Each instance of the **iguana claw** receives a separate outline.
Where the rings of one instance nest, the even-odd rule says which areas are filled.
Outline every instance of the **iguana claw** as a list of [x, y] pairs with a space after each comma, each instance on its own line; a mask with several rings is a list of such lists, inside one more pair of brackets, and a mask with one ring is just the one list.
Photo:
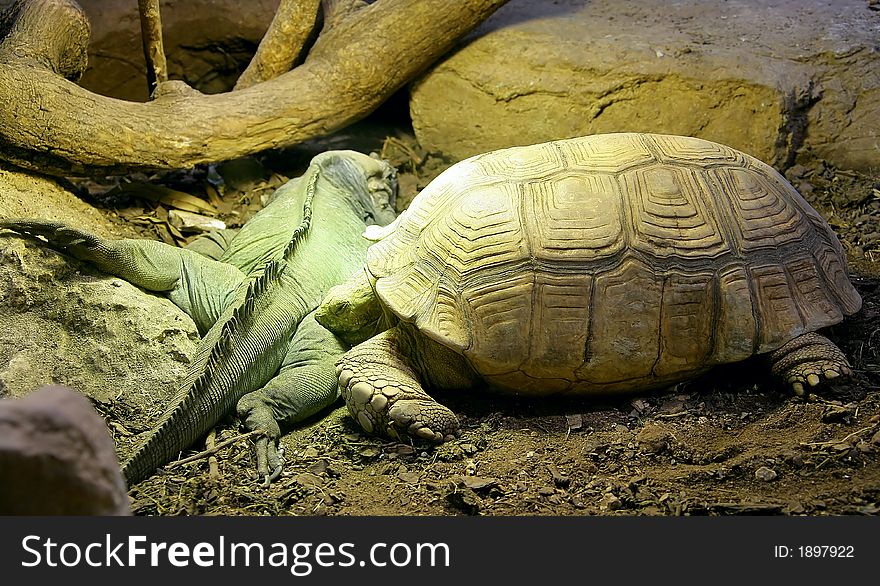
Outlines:
[[[267, 436], [263, 434], [256, 442], [257, 473], [262, 480], [261, 487], [267, 487], [276, 479], [280, 476], [283, 466], [283, 450], [278, 448], [276, 444], [277, 440], [272, 440]], [[272, 468], [270, 473], [270, 465]]]
[[265, 476], [263, 482], [261, 483], [261, 487], [268, 488], [272, 482], [280, 476], [283, 467], [280, 463], [271, 473]]

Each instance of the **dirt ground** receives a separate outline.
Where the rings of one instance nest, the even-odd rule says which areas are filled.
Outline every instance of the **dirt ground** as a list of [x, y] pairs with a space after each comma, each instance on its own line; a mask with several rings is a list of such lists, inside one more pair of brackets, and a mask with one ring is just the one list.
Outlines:
[[[213, 456], [170, 466], [129, 490], [134, 512], [140, 515], [703, 515], [760, 514], [823, 515], [880, 513], [880, 233], [880, 174], [866, 176], [837, 171], [818, 161], [813, 167], [794, 167], [786, 173], [842, 236], [852, 263], [852, 278], [865, 303], [861, 312], [826, 333], [844, 350], [855, 370], [854, 379], [802, 399], [792, 396], [771, 378], [761, 357], [715, 371], [662, 392], [599, 400], [518, 400], [479, 392], [436, 395], [462, 419], [463, 436], [443, 445], [387, 442], [362, 433], [341, 405], [283, 437], [286, 462], [282, 476], [267, 488], [260, 487], [254, 470], [252, 438], [239, 438], [239, 427], [232, 417], [218, 426], [215, 443], [234, 440]], [[309, 146], [291, 159], [303, 163], [311, 152], [328, 148], [379, 150], [401, 170], [401, 207], [446, 164], [423, 152], [405, 132], [390, 139], [373, 134], [371, 139], [353, 133]], [[99, 406], [124, 457], [152, 423], [121, 402]], [[225, 196], [229, 224], [244, 221], [259, 205], [253, 191], [250, 196]], [[192, 178], [169, 176], [162, 180], [196, 194]], [[264, 171], [290, 156], [263, 159]], [[200, 444], [182, 458], [204, 450]]]

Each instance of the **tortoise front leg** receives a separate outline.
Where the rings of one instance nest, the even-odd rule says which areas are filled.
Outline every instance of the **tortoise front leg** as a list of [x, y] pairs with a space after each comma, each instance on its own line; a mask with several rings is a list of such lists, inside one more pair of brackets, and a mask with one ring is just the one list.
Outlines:
[[370, 339], [347, 352], [337, 366], [340, 390], [351, 415], [366, 432], [398, 440], [405, 434], [435, 442], [443, 442], [459, 434], [459, 422], [451, 410], [437, 402], [425, 392], [422, 386], [423, 379], [443, 388], [465, 387], [475, 382], [476, 375], [461, 356], [425, 338], [419, 338], [397, 326]]
[[769, 355], [773, 374], [782, 377], [797, 395], [802, 396], [805, 392], [805, 384], [814, 387], [818, 385], [824, 380], [831, 380], [839, 377], [852, 375], [852, 370], [843, 352], [827, 338], [817, 333], [808, 333], [797, 337]]

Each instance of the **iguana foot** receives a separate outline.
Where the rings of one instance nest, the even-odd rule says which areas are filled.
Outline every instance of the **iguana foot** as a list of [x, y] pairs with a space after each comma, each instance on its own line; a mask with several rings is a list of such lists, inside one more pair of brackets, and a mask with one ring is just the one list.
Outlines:
[[102, 239], [96, 235], [67, 225], [61, 222], [46, 220], [0, 220], [0, 229], [6, 229], [31, 238], [41, 237], [46, 239], [54, 249], [67, 251], [79, 258], [86, 256], [101, 245]]
[[255, 454], [257, 473], [261, 481], [261, 486], [266, 487], [281, 474], [284, 461], [283, 452], [279, 446], [281, 432], [272, 409], [266, 404], [260, 392], [252, 392], [241, 398], [237, 405], [237, 413], [247, 431], [259, 430], [265, 432], [255, 443]]
[[393, 330], [389, 330], [352, 349], [340, 361], [337, 367], [340, 389], [350, 414], [366, 432], [399, 440], [402, 434], [439, 443], [455, 437], [459, 432], [459, 422], [451, 410], [437, 402], [424, 391], [398, 349]]
[[844, 354], [835, 344], [825, 337], [816, 333], [809, 333], [797, 337], [775, 351], [770, 356], [773, 374], [782, 377], [797, 396], [805, 395], [805, 386], [814, 387], [818, 385], [824, 380], [831, 380], [843, 376], [852, 376], [852, 370]]
[[263, 435], [256, 441], [256, 447], [257, 473], [262, 480], [261, 487], [267, 487], [276, 479], [280, 476], [284, 463], [283, 454], [283, 449], [279, 447], [278, 439], [273, 439]]

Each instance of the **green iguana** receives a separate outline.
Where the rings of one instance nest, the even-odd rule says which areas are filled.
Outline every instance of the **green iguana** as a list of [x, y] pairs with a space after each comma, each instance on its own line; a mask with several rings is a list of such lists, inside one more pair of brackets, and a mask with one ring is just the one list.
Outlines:
[[148, 437], [122, 467], [129, 486], [146, 478], [200, 438], [235, 407], [246, 428], [265, 432], [257, 443], [257, 469], [266, 484], [280, 474], [282, 459], [277, 447], [282, 428], [307, 418], [337, 400], [338, 389], [334, 363], [346, 349], [345, 344], [314, 321], [313, 312], [329, 288], [345, 280], [363, 264], [368, 241], [363, 236], [366, 225], [392, 222], [397, 173], [388, 163], [351, 151], [334, 151], [315, 156], [305, 174], [278, 189], [270, 203], [233, 235], [226, 231], [200, 243], [207, 254], [148, 240], [108, 240], [58, 222], [16, 219], [0, 221], [0, 227], [26, 236], [46, 238], [50, 247], [61, 250], [145, 289], [162, 293], [192, 317], [203, 337], [177, 395]]

